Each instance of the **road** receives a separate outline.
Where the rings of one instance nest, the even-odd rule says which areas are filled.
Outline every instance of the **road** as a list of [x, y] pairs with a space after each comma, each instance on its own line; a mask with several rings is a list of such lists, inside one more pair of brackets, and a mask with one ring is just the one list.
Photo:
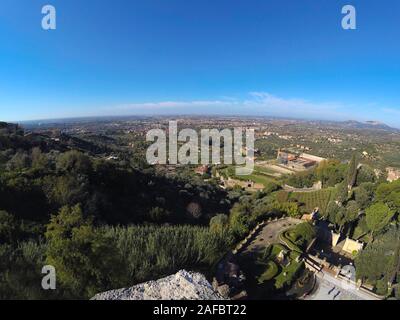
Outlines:
[[322, 273], [316, 274], [317, 278], [316, 291], [304, 300], [380, 300], [375, 297], [361, 290], [357, 290], [355, 286], [347, 283], [347, 282], [336, 278], [325, 272], [320, 272]]

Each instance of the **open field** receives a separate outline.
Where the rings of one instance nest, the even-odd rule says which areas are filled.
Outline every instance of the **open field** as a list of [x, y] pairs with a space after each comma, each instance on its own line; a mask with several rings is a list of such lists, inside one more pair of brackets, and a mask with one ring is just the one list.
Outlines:
[[234, 178], [238, 178], [241, 180], [250, 180], [256, 182], [254, 183], [259, 183], [264, 185], [265, 186], [270, 182], [272, 182], [276, 181], [274, 179], [262, 174], [260, 174], [256, 172], [253, 173], [253, 174], [245, 176], [237, 176]]
[[252, 174], [251, 175], [247, 175], [237, 176], [235, 173], [235, 166], [229, 166], [229, 167], [222, 170], [221, 173], [225, 178], [230, 177], [230, 178], [239, 180], [244, 181], [248, 181], [250, 180], [256, 183], [259, 183], [264, 185], [265, 187], [268, 183], [272, 182], [276, 182], [276, 178], [272, 175], [267, 173], [267, 171], [262, 168], [255, 166], [255, 168]]
[[264, 172], [268, 173], [276, 177], [280, 177], [284, 174], [291, 174], [295, 173], [293, 171], [283, 167], [275, 164], [274, 161], [260, 161], [255, 163], [257, 169]]

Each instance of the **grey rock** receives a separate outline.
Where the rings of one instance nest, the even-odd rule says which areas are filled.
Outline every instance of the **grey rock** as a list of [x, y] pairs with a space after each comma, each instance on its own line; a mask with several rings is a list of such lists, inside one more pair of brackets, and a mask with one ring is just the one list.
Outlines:
[[207, 280], [203, 274], [182, 270], [175, 274], [155, 281], [151, 281], [139, 284], [129, 288], [118, 289], [97, 294], [90, 300], [221, 300], [225, 299], [221, 295], [214, 291], [211, 285]]

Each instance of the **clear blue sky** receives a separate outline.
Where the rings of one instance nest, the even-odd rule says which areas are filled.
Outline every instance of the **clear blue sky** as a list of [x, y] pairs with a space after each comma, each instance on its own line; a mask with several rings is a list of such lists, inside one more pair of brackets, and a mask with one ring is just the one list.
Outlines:
[[[379, 120], [400, 128], [400, 1], [395, 0], [126, 0], [0, 0], [0, 119], [9, 121], [65, 117], [99, 115], [192, 113], [201, 114], [252, 114], [346, 120]], [[57, 30], [45, 31], [41, 29], [41, 7], [46, 4], [53, 4], [57, 10]], [[341, 7], [346, 4], [353, 4], [357, 10], [357, 30], [342, 30], [341, 25]]]

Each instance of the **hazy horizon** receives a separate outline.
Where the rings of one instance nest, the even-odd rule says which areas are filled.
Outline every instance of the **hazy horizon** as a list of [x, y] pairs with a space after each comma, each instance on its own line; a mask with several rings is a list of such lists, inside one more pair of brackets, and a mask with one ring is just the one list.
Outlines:
[[237, 118], [242, 117], [251, 119], [260, 118], [264, 118], [268, 120], [281, 120], [311, 122], [323, 122], [342, 123], [354, 121], [358, 123], [365, 124], [371, 122], [376, 122], [383, 125], [386, 125], [394, 129], [400, 130], [400, 127], [391, 126], [386, 123], [370, 119], [371, 120], [362, 121], [355, 119], [340, 120], [320, 119], [289, 117], [280, 116], [258, 115], [245, 114], [241, 115], [237, 114], [194, 114], [196, 113], [188, 114], [175, 114], [136, 114], [114, 115], [102, 115], [66, 117], [23, 120], [7, 121], [5, 122], [20, 124], [35, 124], [39, 123], [46, 124], [61, 123], [63, 122], [68, 123], [78, 121], [90, 121], [107, 119], [111, 121], [114, 120], [122, 120], [126, 118], [158, 118], [181, 117], [185, 117], [189, 118], [193, 117], [206, 118], [212, 117], [223, 118]]

